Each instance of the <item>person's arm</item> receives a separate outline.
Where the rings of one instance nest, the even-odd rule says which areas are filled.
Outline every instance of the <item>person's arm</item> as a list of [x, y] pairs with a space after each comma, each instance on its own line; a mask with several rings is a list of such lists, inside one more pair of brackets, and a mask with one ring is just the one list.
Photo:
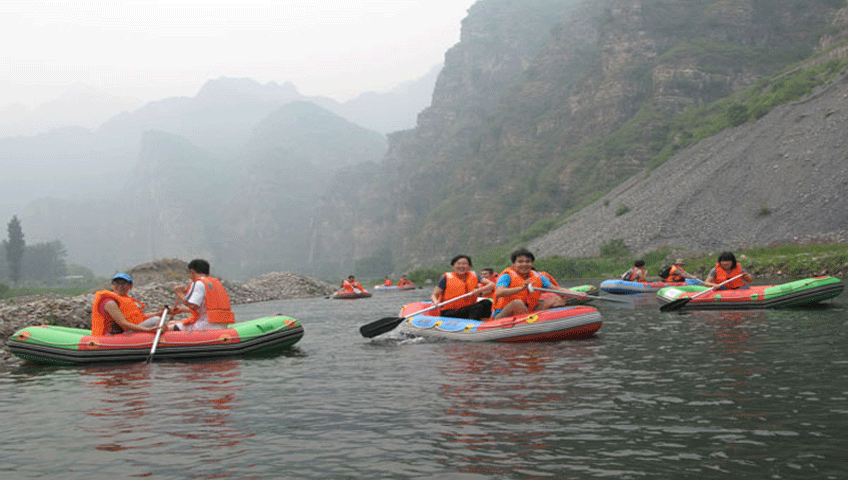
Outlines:
[[718, 285], [715, 283], [716, 279], [716, 271], [714, 267], [708, 274], [706, 279], [705, 279], [703, 283], [707, 286], [710, 287], [714, 287]]
[[478, 296], [485, 296], [495, 290], [495, 284], [488, 279], [481, 279], [481, 283], [476, 290]]
[[159, 327], [153, 327], [149, 328], [136, 325], [128, 321], [121, 311], [116, 301], [109, 299], [104, 305], [104, 309], [115, 322], [125, 331], [155, 332]]
[[527, 289], [530, 283], [526, 281], [522, 286], [516, 287], [508, 287], [511, 282], [511, 278], [509, 274], [505, 274], [500, 276], [499, 275], [496, 291], [496, 296], [501, 297], [507, 297], [518, 293], [522, 291]]

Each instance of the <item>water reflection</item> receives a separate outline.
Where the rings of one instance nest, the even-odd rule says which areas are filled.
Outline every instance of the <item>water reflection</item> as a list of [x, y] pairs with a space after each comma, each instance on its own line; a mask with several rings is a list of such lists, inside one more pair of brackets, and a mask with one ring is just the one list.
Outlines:
[[[229, 414], [241, 404], [238, 394], [243, 385], [241, 378], [241, 365], [238, 360], [224, 359], [147, 365], [143, 363], [124, 365], [89, 367], [81, 370], [81, 377], [87, 384], [88, 407], [82, 413], [96, 420], [90, 428], [97, 443], [93, 446], [96, 450], [111, 452], [138, 450], [138, 457], [122, 455], [122, 459], [137, 466], [142, 458], [146, 459], [158, 452], [181, 455], [201, 455], [205, 469], [216, 470], [215, 478], [239, 478], [238, 471], [228, 472], [222, 462], [228, 457], [215, 452], [228, 452], [254, 435], [243, 433], [232, 425]], [[196, 460], [182, 461], [183, 468], [196, 466]], [[151, 462], [151, 474], [158, 469], [157, 462]], [[206, 477], [206, 473], [199, 473], [195, 476]]]
[[[444, 465], [464, 474], [491, 475], [519, 475], [528, 479], [528, 473], [534, 470], [541, 472], [550, 468], [539, 461], [543, 457], [552, 458], [561, 452], [564, 446], [551, 431], [561, 430], [562, 422], [579, 418], [586, 411], [581, 405], [585, 403], [584, 390], [578, 386], [586, 371], [595, 367], [593, 360], [599, 354], [592, 347], [597, 343], [590, 339], [585, 341], [525, 344], [446, 344], [441, 347], [446, 360], [440, 366], [440, 394], [446, 401], [446, 407], [439, 417], [441, 425], [437, 448], [449, 452]], [[548, 471], [541, 476], [548, 476], [554, 472]]]

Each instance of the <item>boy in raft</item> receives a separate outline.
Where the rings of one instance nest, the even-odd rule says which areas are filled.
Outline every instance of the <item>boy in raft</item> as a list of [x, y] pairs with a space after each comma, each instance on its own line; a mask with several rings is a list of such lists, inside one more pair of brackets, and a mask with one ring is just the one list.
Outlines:
[[498, 277], [493, 314], [495, 319], [564, 306], [567, 302], [559, 295], [553, 296], [540, 301], [541, 292], [537, 290], [530, 292], [528, 287], [532, 285], [537, 288], [543, 288], [557, 290], [569, 293], [566, 289], [553, 285], [546, 277], [540, 275], [533, 269], [534, 255], [526, 249], [519, 249], [511, 254], [512, 266], [504, 270]]
[[[487, 280], [495, 284], [497, 280], [497, 276], [492, 268], [482, 268], [480, 274], [481, 282], [483, 280]], [[494, 301], [495, 297], [495, 289], [491, 289], [493, 290], [489, 293], [484, 296]]]
[[647, 273], [644, 267], [645, 263], [642, 259], [634, 261], [634, 266], [625, 272], [621, 277], [621, 279], [626, 281], [643, 282], [647, 282]]
[[739, 275], [743, 276], [718, 288], [718, 290], [747, 288], [746, 284], [753, 281], [753, 277], [737, 261], [734, 254], [728, 251], [720, 254], [717, 262], [715, 266], [709, 273], [704, 282], [705, 285], [714, 289], [724, 282]]
[[155, 332], [158, 328], [158, 322], [162, 312], [147, 315], [143, 311], [145, 305], [128, 295], [133, 285], [133, 278], [128, 273], [118, 273], [113, 276], [111, 284], [112, 290], [104, 290], [96, 292], [93, 304], [91, 318], [91, 325], [92, 335], [96, 336], [110, 334], [118, 334], [128, 331]]
[[405, 274], [402, 274], [397, 284], [397, 287], [400, 288], [408, 286], [411, 286], [412, 284], [407, 278]]
[[484, 296], [494, 288], [494, 284], [488, 280], [480, 278], [477, 273], [471, 270], [472, 265], [471, 257], [461, 254], [454, 257], [450, 263], [454, 271], [442, 275], [433, 290], [430, 298], [434, 305], [470, 293], [475, 293], [450, 303], [440, 310], [439, 315], [445, 317], [481, 320], [490, 317], [491, 303], [487, 301], [478, 302], [478, 296]]
[[392, 286], [392, 282], [390, 278], [387, 276], [385, 277], [384, 278], [384, 285], [382, 285], [388, 287]]
[[[173, 314], [190, 313], [189, 318], [180, 321], [175, 320], [168, 323], [168, 330], [183, 330], [187, 331], [225, 329], [235, 322], [228, 295], [220, 281], [213, 277], [209, 276], [210, 266], [206, 260], [196, 259], [188, 263], [188, 269], [191, 282], [188, 287], [178, 286], [174, 288], [177, 298]], [[185, 306], [179, 306], [180, 302]]]

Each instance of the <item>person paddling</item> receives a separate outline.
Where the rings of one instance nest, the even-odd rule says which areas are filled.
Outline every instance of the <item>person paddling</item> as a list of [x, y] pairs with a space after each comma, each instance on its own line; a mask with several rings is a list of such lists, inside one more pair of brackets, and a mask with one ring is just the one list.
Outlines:
[[155, 314], [146, 314], [142, 311], [146, 305], [128, 295], [133, 286], [133, 279], [128, 273], [118, 273], [113, 276], [111, 284], [112, 290], [102, 290], [95, 293], [91, 316], [91, 325], [92, 335], [118, 334], [129, 331], [154, 332], [159, 329], [158, 322], [162, 310]]
[[[754, 280], [752, 275], [745, 270], [737, 261], [735, 255], [731, 252], [727, 251], [720, 254], [717, 262], [715, 266], [709, 273], [704, 281], [705, 285], [719, 290], [747, 288], [746, 285]], [[731, 281], [724, 285], [717, 287], [722, 283], [740, 275], [741, 277]]]
[[474, 294], [451, 303], [450, 308], [441, 310], [439, 316], [447, 317], [480, 320], [490, 317], [492, 303], [487, 300], [478, 302], [478, 296], [484, 296], [494, 289], [494, 285], [490, 280], [480, 278], [477, 273], [471, 270], [472, 262], [469, 256], [461, 254], [454, 257], [450, 263], [454, 271], [442, 275], [433, 290], [430, 297], [434, 305], [471, 293]]
[[621, 279], [626, 281], [641, 282], [647, 282], [647, 273], [644, 267], [645, 263], [642, 259], [634, 261], [634, 266], [625, 272], [621, 277]]
[[511, 254], [512, 266], [504, 270], [498, 277], [493, 314], [493, 318], [500, 318], [553, 308], [565, 306], [566, 302], [559, 294], [540, 301], [541, 292], [530, 287], [549, 289], [574, 294], [569, 290], [553, 285], [548, 278], [540, 275], [533, 269], [534, 255], [526, 249], [519, 249]]

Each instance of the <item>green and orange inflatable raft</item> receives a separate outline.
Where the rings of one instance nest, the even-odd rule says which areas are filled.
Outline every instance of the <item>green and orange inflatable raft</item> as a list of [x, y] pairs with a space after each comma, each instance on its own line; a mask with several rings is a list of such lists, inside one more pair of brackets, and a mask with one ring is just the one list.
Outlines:
[[844, 289], [844, 284], [840, 279], [830, 276], [821, 276], [803, 279], [776, 285], [753, 285], [740, 289], [709, 291], [709, 287], [699, 286], [677, 286], [660, 289], [657, 293], [657, 299], [661, 306], [685, 298], [691, 298], [681, 309], [723, 310], [738, 309], [759, 309], [801, 307], [831, 299], [841, 295]]
[[[88, 364], [92, 363], [142, 361], [148, 358], [154, 339], [154, 333], [132, 332], [113, 335], [92, 336], [90, 330], [56, 326], [40, 325], [20, 329], [6, 341], [10, 352], [20, 358], [37, 363], [60, 364]], [[302, 325], [296, 320], [288, 316], [276, 315], [237, 323], [226, 329], [195, 331], [170, 331], [162, 333], [156, 351], [156, 359], [180, 359], [274, 353], [290, 347], [299, 341], [304, 333]]]

